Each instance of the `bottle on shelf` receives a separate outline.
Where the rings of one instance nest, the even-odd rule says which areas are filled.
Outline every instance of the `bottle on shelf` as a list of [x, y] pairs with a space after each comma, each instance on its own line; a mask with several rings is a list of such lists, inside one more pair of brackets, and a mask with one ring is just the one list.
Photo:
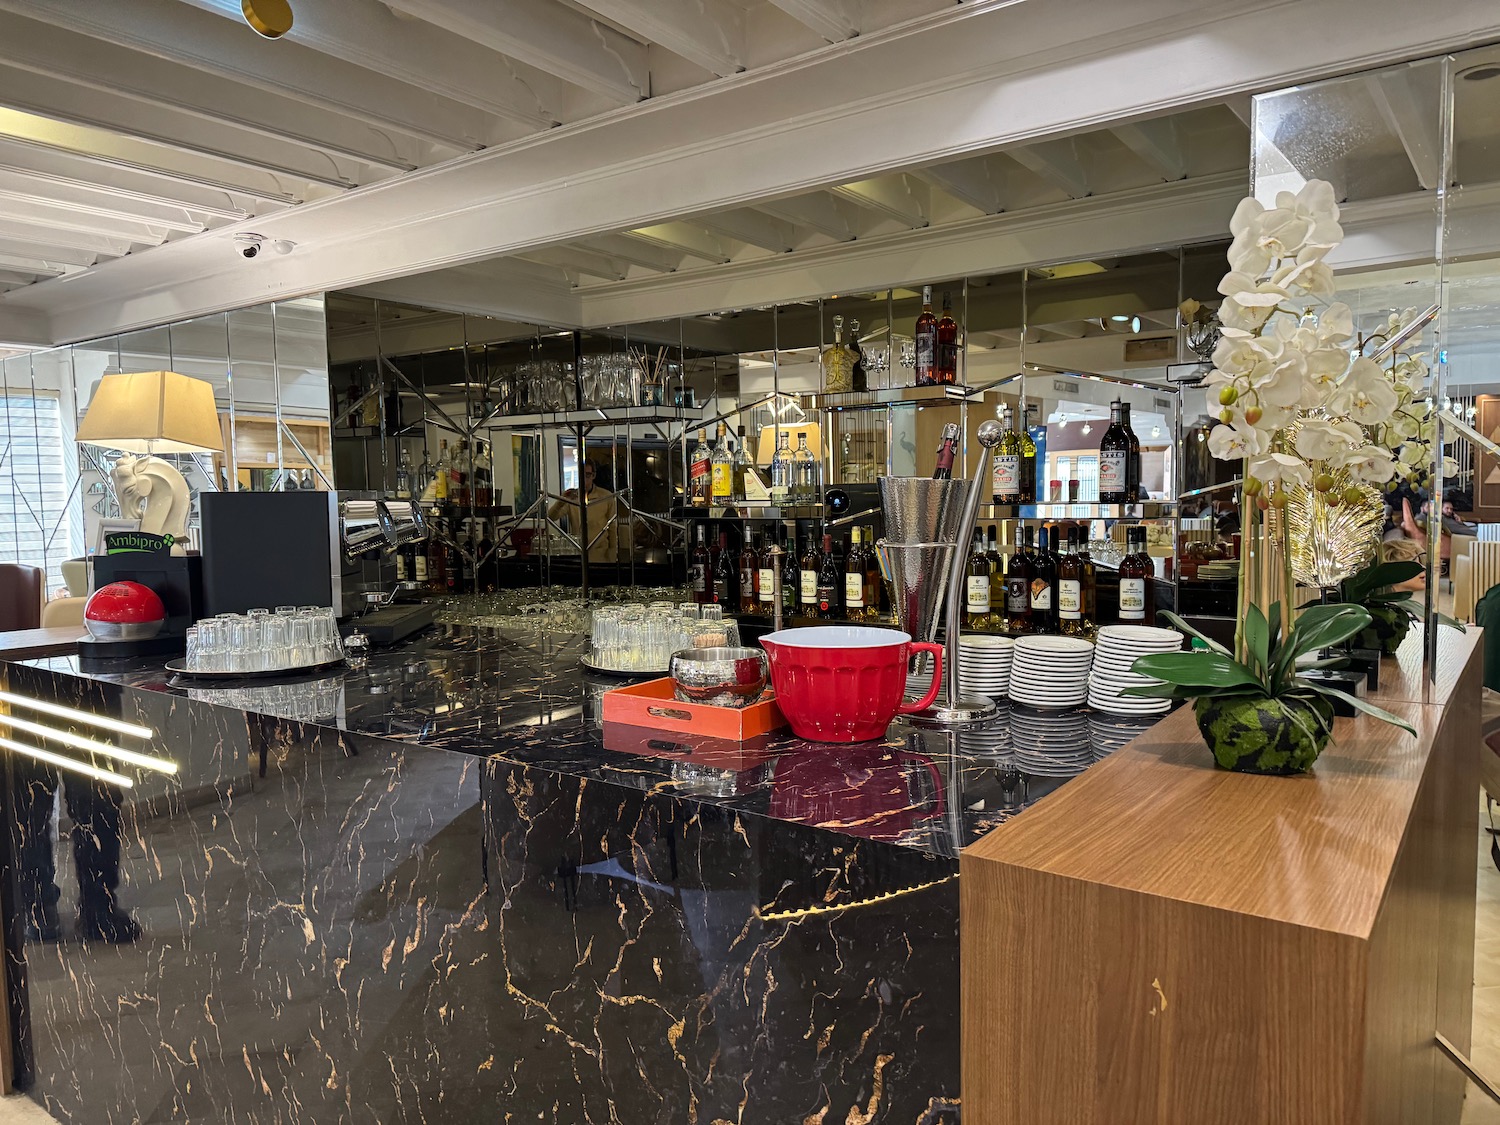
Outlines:
[[1119, 618], [1122, 623], [1151, 625], [1155, 623], [1153, 582], [1154, 566], [1147, 550], [1147, 534], [1144, 526], [1132, 526], [1127, 531], [1127, 553], [1121, 560], [1119, 566]]
[[1131, 408], [1130, 403], [1121, 401], [1121, 418], [1127, 441], [1126, 484], [1128, 502], [1135, 503], [1143, 499], [1141, 480], [1141, 449], [1139, 440], [1132, 427], [1130, 418]]
[[791, 504], [795, 488], [795, 471], [789, 444], [791, 435], [785, 431], [778, 431], [776, 448], [771, 465], [771, 499], [773, 504], [780, 506]]
[[840, 597], [843, 581], [841, 561], [834, 552], [832, 533], [825, 529], [817, 580], [817, 617], [827, 620], [837, 619], [841, 614]]
[[1031, 432], [1033, 420], [1037, 413], [1037, 407], [1033, 404], [1028, 404], [1024, 409], [1023, 423], [1018, 432], [1020, 449], [1019, 474], [1020, 503], [1025, 504], [1037, 503], [1040, 499], [1037, 489], [1037, 447]]
[[859, 320], [852, 320], [850, 326], [849, 349], [852, 355], [851, 372], [851, 389], [856, 392], [865, 392], [868, 388], [868, 376], [860, 336], [860, 324]]
[[395, 579], [399, 584], [409, 580], [408, 560], [406, 550], [403, 548], [396, 551], [394, 557]]
[[1089, 539], [1089, 525], [1085, 524], [1078, 532], [1078, 555], [1080, 566], [1080, 580], [1082, 584], [1082, 616], [1090, 636], [1096, 631], [1099, 620], [1097, 613], [1096, 590], [1096, 569], [1088, 549]]
[[1021, 438], [1015, 427], [1014, 416], [1009, 406], [1002, 406], [1001, 411], [1001, 421], [1004, 428], [1001, 438], [995, 449], [993, 476], [993, 495], [995, 504], [1012, 505], [1021, 503], [1021, 461], [1022, 453]]
[[428, 544], [424, 543], [420, 544], [415, 541], [408, 545], [407, 566], [408, 580], [427, 588], [429, 581], [428, 572]]
[[468, 472], [470, 459], [467, 439], [460, 439], [450, 470], [450, 479], [448, 493], [450, 500], [462, 507], [469, 506]]
[[423, 458], [417, 470], [417, 475], [413, 483], [413, 498], [424, 498], [428, 483], [433, 480], [433, 469], [424, 440]]
[[977, 527], [973, 533], [972, 547], [967, 566], [967, 575], [965, 595], [965, 626], [972, 630], [984, 630], [991, 627], [991, 562], [985, 550], [982, 532]]
[[710, 496], [712, 505], [721, 506], [731, 504], [734, 498], [733, 481], [733, 468], [734, 458], [727, 434], [727, 425], [720, 421], [717, 428], [717, 440], [710, 457]]
[[918, 386], [933, 385], [936, 381], [937, 318], [932, 310], [932, 287], [928, 285], [923, 287], [923, 307], [914, 325], [915, 365], [915, 381]]
[[936, 325], [935, 342], [935, 382], [942, 384], [953, 384], [957, 382], [958, 355], [959, 349], [957, 324], [952, 315], [952, 302], [951, 293], [945, 291], [942, 300], [942, 314]]
[[413, 471], [410, 450], [403, 446], [399, 452], [396, 472], [395, 487], [395, 494], [398, 499], [410, 499], [413, 494]]
[[1054, 633], [1058, 632], [1057, 609], [1057, 559], [1051, 550], [1050, 530], [1044, 526], [1037, 531], [1036, 548], [1032, 556], [1031, 594], [1032, 628], [1035, 633]]
[[427, 578], [429, 589], [436, 593], [445, 593], [448, 587], [447, 574], [447, 549], [444, 539], [444, 527], [441, 519], [435, 519], [432, 524], [432, 529], [427, 542]]
[[711, 601], [711, 580], [712, 562], [706, 539], [706, 525], [700, 522], [696, 529], [696, 543], [689, 557], [689, 582], [692, 598], [695, 603], [703, 604]]
[[782, 573], [782, 607], [784, 615], [788, 618], [799, 612], [801, 604], [801, 562], [795, 528], [790, 534], [784, 525], [780, 530], [781, 541], [783, 548]]
[[489, 593], [494, 591], [498, 584], [498, 562], [489, 530], [489, 520], [480, 521], [479, 537], [476, 547], [476, 578], [481, 592]]
[[492, 447], [490, 443], [483, 441], [476, 441], [473, 475], [474, 479], [470, 497], [476, 507], [488, 509], [492, 506], [493, 498], [492, 482], [493, 472]]
[[818, 616], [818, 586], [822, 563], [822, 555], [810, 533], [807, 538], [807, 547], [800, 561], [798, 584], [799, 592], [798, 604], [799, 610], [804, 616], [813, 617]]
[[759, 610], [759, 604], [757, 588], [761, 552], [757, 536], [753, 539], [747, 535], [739, 561], [739, 612], [743, 614], [756, 614]]
[[[993, 576], [997, 567], [1003, 569], [1003, 559], [997, 549], [997, 529], [995, 524], [989, 524], [986, 530], [986, 555], [990, 564], [990, 571]], [[994, 602], [992, 597], [992, 607]]]
[[1006, 557], [1004, 553], [1007, 537], [1006, 525], [1002, 523], [997, 542], [995, 525], [990, 526], [988, 554], [990, 558], [990, 600], [992, 618], [997, 628], [1005, 628], [1007, 615], [1006, 578]]
[[[758, 563], [756, 582], [757, 612], [769, 617], [774, 615], [775, 599], [776, 558], [773, 552], [773, 544], [779, 540], [768, 537]], [[781, 538], [784, 538], [784, 528], [780, 528]]]
[[1122, 402], [1118, 400], [1111, 403], [1111, 422], [1101, 440], [1098, 464], [1099, 502], [1103, 504], [1123, 504], [1128, 502], [1128, 482], [1129, 440], [1122, 422]]
[[447, 439], [443, 438], [440, 442], [439, 454], [435, 468], [434, 485], [435, 483], [434, 496], [437, 501], [446, 501], [449, 497], [451, 465]]
[[724, 606], [726, 612], [731, 612], [738, 602], [737, 596], [738, 574], [737, 560], [729, 547], [729, 531], [721, 527], [718, 537], [718, 549], [713, 559], [713, 577], [711, 602]]
[[819, 464], [807, 445], [807, 432], [798, 432], [798, 446], [794, 459], [794, 494], [792, 502], [796, 504], [814, 504], [820, 501], [820, 481]]
[[844, 319], [842, 315], [835, 315], [833, 319], [834, 333], [832, 344], [823, 350], [820, 358], [824, 376], [824, 388], [826, 392], [833, 393], [849, 392], [852, 388], [853, 356], [843, 343], [843, 327]]
[[1006, 604], [1007, 630], [1015, 635], [1032, 632], [1032, 615], [1030, 591], [1032, 578], [1032, 558], [1028, 548], [1032, 538], [1032, 530], [1029, 526], [1024, 529], [1024, 538], [1018, 526], [1015, 542], [1015, 549], [1008, 562], [1006, 574]]
[[878, 619], [885, 611], [887, 598], [874, 536], [873, 525], [864, 525], [862, 529], [864, 578], [864, 589], [863, 602], [868, 620]]
[[692, 448], [689, 458], [688, 489], [687, 500], [688, 506], [706, 508], [710, 506], [711, 496], [711, 469], [712, 453], [706, 439], [705, 431], [699, 429], [697, 437], [697, 444]]
[[466, 531], [464, 540], [459, 549], [461, 593], [476, 593], [476, 578], [477, 538], [474, 532], [473, 520], [465, 520]]
[[960, 430], [958, 424], [949, 422], [944, 426], [932, 479], [952, 480], [952, 470], [957, 450]]
[[1057, 595], [1059, 631], [1065, 635], [1089, 637], [1093, 631], [1085, 626], [1083, 618], [1082, 575], [1082, 562], [1077, 553], [1077, 530], [1073, 528], [1068, 530], [1065, 550], [1060, 554], [1057, 569]]
[[737, 440], [734, 447], [732, 469], [732, 499], [737, 503], [743, 503], [748, 499], [747, 486], [747, 477], [755, 471], [749, 455], [745, 427], [742, 425], [737, 428]]
[[861, 544], [861, 528], [853, 527], [850, 533], [850, 545], [843, 570], [844, 574], [844, 585], [843, 602], [845, 619], [855, 622], [864, 621], [873, 616], [865, 600], [865, 572], [864, 549]]

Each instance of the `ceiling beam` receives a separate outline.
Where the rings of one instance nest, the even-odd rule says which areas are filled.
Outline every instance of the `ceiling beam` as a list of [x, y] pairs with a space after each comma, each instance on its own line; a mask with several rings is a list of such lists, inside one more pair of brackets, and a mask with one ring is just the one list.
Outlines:
[[[290, 95], [377, 126], [462, 150], [514, 138], [517, 126], [529, 132], [556, 124], [531, 94], [497, 68], [492, 53], [433, 29], [396, 20], [387, 9], [370, 13], [377, 27], [349, 28], [351, 38], [340, 55], [331, 55], [293, 39], [279, 41], [273, 49], [221, 15], [171, 0], [130, 0], [129, 5], [81, 0], [0, 0], [0, 7], [45, 19], [51, 23], [274, 93]], [[405, 56], [418, 55], [424, 61], [420, 72], [413, 73], [418, 59], [388, 59], [372, 68], [344, 57], [374, 38], [388, 38]], [[319, 13], [333, 4], [302, 5], [297, 14], [298, 26], [320, 25]], [[485, 71], [470, 75], [478, 56], [489, 60]], [[442, 40], [442, 50], [426, 41], [433, 36]]]
[[1423, 106], [1410, 82], [1410, 72], [1406, 69], [1393, 69], [1365, 77], [1364, 84], [1383, 119], [1400, 140], [1423, 191], [1437, 188], [1440, 178], [1436, 107]]
[[1006, 209], [1000, 186], [989, 163], [982, 157], [966, 160], [946, 163], [908, 173], [924, 183], [986, 214], [997, 214]]
[[651, 92], [647, 46], [555, 0], [508, 0], [502, 7], [487, 0], [385, 0], [386, 5], [622, 104], [638, 101]]
[[683, 251], [670, 249], [640, 239], [618, 235], [600, 235], [569, 244], [660, 273], [673, 272], [682, 267], [686, 255]]
[[1051, 185], [1064, 191], [1072, 198], [1083, 198], [1091, 194], [1088, 177], [1078, 156], [1075, 142], [1070, 138], [1039, 142], [1007, 150], [1005, 154], [1031, 172]]
[[1175, 120], [1171, 116], [1112, 127], [1110, 131], [1138, 157], [1159, 173], [1165, 181], [1184, 179], [1188, 175], [1185, 154], [1179, 138]]
[[0, 216], [36, 225], [42, 229], [76, 232], [81, 234], [103, 236], [126, 244], [153, 245], [161, 243], [172, 229], [194, 233], [204, 228], [200, 225], [182, 224], [175, 228], [166, 225], [154, 224], [138, 217], [104, 216], [65, 204], [42, 201], [7, 191], [3, 185], [3, 173], [0, 173]]
[[23, 285], [32, 283], [35, 279], [35, 274], [4, 270], [0, 270], [0, 284]]
[[755, 210], [798, 227], [805, 227], [838, 241], [850, 241], [858, 236], [856, 218], [847, 202], [826, 192], [819, 191], [755, 205]]
[[832, 188], [832, 192], [839, 197], [876, 212], [911, 229], [922, 228], [929, 224], [930, 204], [925, 185], [914, 177], [900, 174], [861, 181]]
[[676, 54], [721, 77], [736, 73], [746, 68], [745, 19], [743, 10], [725, 0], [576, 0], [581, 6]]
[[774, 6], [808, 27], [829, 42], [837, 42], [859, 35], [861, 28], [855, 13], [853, 0], [770, 0]]
[[[9, 268], [40, 277], [56, 277], [68, 272], [68, 268], [72, 263], [36, 256], [23, 244], [14, 244], [0, 237], [0, 268]], [[79, 263], [85, 265], [90, 263]]]
[[[90, 260], [77, 263], [87, 265], [99, 256], [120, 257], [130, 252], [134, 243], [128, 239], [74, 231], [12, 219], [0, 211], [0, 237], [26, 242], [35, 248], [38, 253], [50, 257], [56, 252], [77, 251]], [[141, 245], [158, 245], [159, 241]]]
[[720, 264], [730, 261], [732, 257], [721, 241], [710, 232], [684, 222], [669, 222], [634, 230], [622, 232], [623, 237], [642, 241], [675, 251], [679, 251], [704, 261]]
[[[212, 215], [157, 201], [130, 198], [123, 194], [111, 196], [106, 189], [91, 190], [92, 186], [30, 175], [0, 167], [0, 207], [23, 203], [58, 218], [66, 216], [70, 221], [90, 224], [87, 229], [113, 229], [121, 223], [136, 224], [167, 231], [194, 233], [208, 227]], [[234, 219], [246, 217], [243, 212], [229, 214]]]
[[790, 252], [796, 245], [795, 232], [789, 223], [746, 209], [732, 209], [692, 216], [685, 221], [705, 228], [710, 231], [752, 246], [780, 253]]
[[628, 276], [628, 264], [610, 256], [574, 246], [560, 246], [535, 249], [516, 256], [525, 261], [559, 268], [571, 275], [581, 274], [609, 281], [622, 281]]

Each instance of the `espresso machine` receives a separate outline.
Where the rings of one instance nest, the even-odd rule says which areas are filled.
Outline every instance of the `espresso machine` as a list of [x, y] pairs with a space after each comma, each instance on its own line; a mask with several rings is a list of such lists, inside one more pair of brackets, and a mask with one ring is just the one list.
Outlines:
[[410, 604], [426, 590], [416, 581], [396, 579], [395, 553], [426, 541], [430, 533], [419, 501], [391, 499], [372, 493], [343, 493], [338, 503], [340, 554], [342, 566], [339, 583], [341, 619], [358, 616], [358, 628], [376, 645], [396, 643], [430, 625], [435, 620], [435, 610], [430, 604]]

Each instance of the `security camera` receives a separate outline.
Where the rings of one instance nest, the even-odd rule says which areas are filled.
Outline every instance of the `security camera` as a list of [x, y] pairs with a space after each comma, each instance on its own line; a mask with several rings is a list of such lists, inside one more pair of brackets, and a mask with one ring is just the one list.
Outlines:
[[266, 240], [263, 235], [251, 233], [242, 233], [234, 235], [234, 242], [240, 254], [247, 259], [253, 259], [259, 255], [262, 246]]

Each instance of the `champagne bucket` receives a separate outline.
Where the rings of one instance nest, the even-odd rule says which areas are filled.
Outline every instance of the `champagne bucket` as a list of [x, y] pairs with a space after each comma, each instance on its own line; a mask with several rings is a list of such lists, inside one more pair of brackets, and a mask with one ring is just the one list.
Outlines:
[[899, 477], [887, 476], [880, 479], [887, 543], [913, 545], [957, 544], [960, 535], [968, 482], [917, 477]]
[[930, 641], [935, 638], [945, 607], [952, 560], [959, 547], [953, 543], [925, 543], [907, 544], [882, 541], [877, 544], [877, 552], [884, 575], [891, 584], [892, 602], [899, 627], [918, 641]]

